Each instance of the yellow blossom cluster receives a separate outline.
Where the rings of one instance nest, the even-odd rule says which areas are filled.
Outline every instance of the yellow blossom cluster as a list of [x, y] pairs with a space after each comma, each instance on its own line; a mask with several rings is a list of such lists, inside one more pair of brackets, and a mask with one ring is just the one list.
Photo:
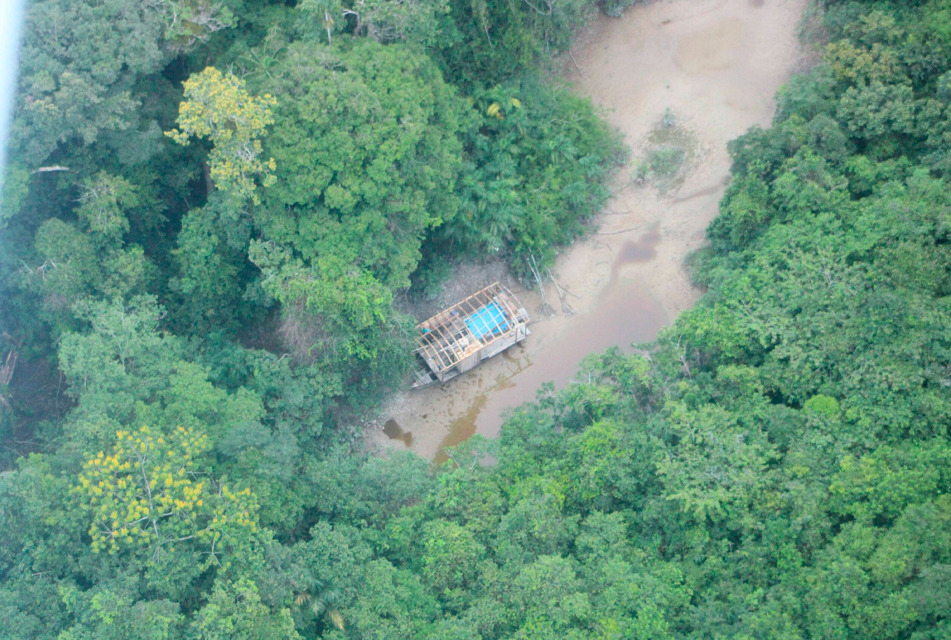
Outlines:
[[207, 436], [179, 426], [169, 435], [153, 434], [147, 426], [136, 432], [118, 431], [112, 452], [100, 452], [86, 462], [73, 491], [93, 516], [89, 531], [94, 551], [107, 550], [112, 554], [123, 546], [163, 544], [192, 538], [216, 541], [227, 535], [231, 528], [237, 527], [254, 529], [257, 504], [249, 489], [233, 493], [224, 486], [215, 491], [210, 480], [202, 476], [195, 461], [211, 447]]
[[253, 531], [257, 530], [256, 515], [259, 506], [256, 497], [248, 488], [238, 491], [231, 491], [226, 485], [222, 485], [219, 494], [211, 519], [207, 526], [198, 534], [200, 538], [217, 543], [233, 543], [233, 533], [238, 530]]
[[[501, 105], [497, 102], [493, 102], [486, 110], [487, 115], [491, 117], [495, 117], [498, 119], [504, 119], [504, 114]], [[522, 104], [518, 99], [514, 97], [510, 99], [510, 105], [515, 108], [521, 108]]]
[[243, 80], [229, 73], [225, 75], [212, 66], [184, 81], [184, 97], [177, 121], [179, 128], [165, 133], [179, 144], [188, 144], [191, 137], [208, 138], [215, 144], [209, 158], [211, 176], [218, 188], [235, 193], [242, 197], [250, 197], [256, 204], [259, 200], [254, 191], [254, 176], [261, 175], [263, 186], [268, 186], [275, 181], [273, 173], [277, 166], [273, 159], [261, 159], [262, 148], [259, 138], [264, 134], [266, 127], [275, 121], [271, 108], [277, 104], [276, 98], [268, 94], [258, 97], [252, 95], [245, 89]]

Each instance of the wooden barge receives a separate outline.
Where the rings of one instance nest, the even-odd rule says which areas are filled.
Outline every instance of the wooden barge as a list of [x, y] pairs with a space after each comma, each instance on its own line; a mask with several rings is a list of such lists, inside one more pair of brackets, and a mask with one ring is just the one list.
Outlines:
[[505, 287], [497, 281], [418, 325], [418, 345], [415, 351], [419, 365], [412, 388], [418, 388], [437, 382], [445, 382], [475, 367], [483, 361], [500, 353], [509, 347], [525, 339], [530, 333], [528, 328], [529, 316], [516, 297]]

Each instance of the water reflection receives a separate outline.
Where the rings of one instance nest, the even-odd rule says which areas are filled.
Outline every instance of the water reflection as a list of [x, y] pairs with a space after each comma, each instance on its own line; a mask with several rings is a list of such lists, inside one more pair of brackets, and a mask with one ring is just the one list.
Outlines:
[[413, 437], [412, 432], [406, 431], [403, 430], [396, 420], [391, 418], [385, 422], [383, 431], [386, 436], [392, 440], [399, 440], [403, 442], [406, 447], [411, 447], [413, 443]]

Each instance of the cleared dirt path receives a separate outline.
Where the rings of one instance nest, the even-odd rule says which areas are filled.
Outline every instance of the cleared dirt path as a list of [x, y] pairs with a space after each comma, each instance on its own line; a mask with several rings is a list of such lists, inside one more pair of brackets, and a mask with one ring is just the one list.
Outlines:
[[[563, 74], [583, 93], [604, 109], [609, 120], [622, 131], [636, 161], [644, 155], [651, 132], [656, 131], [667, 109], [692, 140], [695, 153], [678, 188], [661, 195], [655, 188], [632, 185], [630, 167], [621, 170], [616, 181], [614, 197], [598, 219], [598, 231], [564, 251], [553, 270], [558, 282], [577, 295], [568, 298], [577, 314], [538, 317], [539, 295], [508, 283], [538, 320], [532, 325], [533, 335], [520, 346], [443, 386], [398, 394], [386, 405], [380, 428], [370, 434], [371, 442], [384, 446], [407, 447], [428, 458], [476, 433], [497, 436], [505, 410], [534, 399], [541, 384], [551, 380], [559, 387], [570, 383], [583, 356], [610, 346], [652, 340], [660, 329], [695, 302], [700, 293], [691, 287], [683, 262], [688, 253], [701, 245], [730, 175], [727, 142], [755, 125], [768, 126], [774, 113], [774, 93], [804, 62], [795, 34], [808, 0], [668, 0], [629, 9], [620, 19], [600, 17], [578, 38]], [[548, 297], [559, 308], [555, 286], [549, 286]], [[490, 282], [472, 282], [475, 289]]]

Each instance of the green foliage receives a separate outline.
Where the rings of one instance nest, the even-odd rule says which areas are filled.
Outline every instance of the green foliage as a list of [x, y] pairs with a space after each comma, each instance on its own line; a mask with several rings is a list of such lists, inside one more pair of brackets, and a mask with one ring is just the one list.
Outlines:
[[242, 277], [247, 263], [246, 247], [250, 236], [250, 223], [243, 219], [226, 198], [213, 198], [205, 207], [188, 211], [182, 220], [182, 228], [176, 239], [176, 248], [170, 252], [179, 274], [169, 281], [169, 287], [176, 295], [176, 303], [173, 308], [175, 329], [184, 334], [195, 333], [200, 334], [215, 329], [226, 330], [235, 328], [256, 311], [243, 297], [247, 289]]
[[78, 217], [88, 228], [93, 237], [102, 238], [102, 242], [115, 242], [121, 239], [122, 235], [129, 230], [129, 223], [124, 214], [126, 210], [138, 206], [140, 202], [135, 187], [121, 177], [111, 176], [103, 172], [94, 178], [86, 180], [83, 186], [83, 193], [80, 199], [81, 204], [76, 211]]
[[[21, 460], [0, 474], [0, 619], [11, 638], [283, 638], [372, 639], [867, 638], [923, 640], [948, 636], [951, 595], [951, 420], [949, 108], [951, 17], [943, 2], [826, 2], [823, 61], [781, 90], [774, 127], [752, 130], [730, 145], [735, 174], [695, 264], [708, 292], [653, 343], [630, 355], [615, 349], [585, 359], [577, 383], [512, 413], [497, 441], [471, 440], [438, 469], [408, 452], [375, 458], [353, 444], [353, 425], [405, 368], [412, 333], [396, 302], [411, 283], [426, 290], [462, 255], [499, 251], [518, 268], [529, 255], [545, 264], [601, 204], [621, 147], [587, 102], [519, 67], [566, 45], [589, 3], [544, 6], [499, 3], [151, 2], [140, 5], [43, 0], [31, 4], [12, 155], [18, 163], [5, 177], [0, 259], [5, 345], [18, 349], [29, 383], [15, 378], [5, 391], [3, 445]], [[179, 138], [207, 137], [211, 145], [174, 146], [159, 133], [173, 126], [185, 79]], [[655, 173], [675, 176], [690, 151], [654, 157]], [[247, 70], [246, 84], [213, 68]]]
[[212, 0], [160, 0], [151, 5], [164, 15], [166, 25], [165, 36], [173, 50], [179, 51], [191, 49], [196, 43], [207, 41], [212, 33], [227, 28], [235, 26], [236, 19], [228, 3], [219, 3]]
[[477, 93], [473, 105], [477, 120], [465, 140], [473, 163], [462, 179], [462, 200], [459, 214], [447, 223], [442, 232], [448, 242], [459, 243], [473, 253], [507, 252], [514, 269], [526, 273], [525, 260], [532, 254], [542, 266], [554, 257], [556, 249], [582, 233], [584, 221], [601, 207], [609, 194], [605, 182], [623, 156], [623, 149], [615, 134], [600, 120], [591, 105], [558, 86], [545, 86], [532, 77]]
[[363, 42], [342, 53], [309, 46], [292, 46], [282, 72], [266, 83], [272, 92], [288, 96], [276, 114], [275, 134], [268, 140], [267, 151], [277, 159], [276, 182], [254, 213], [266, 239], [252, 244], [250, 258], [262, 271], [262, 287], [284, 305], [291, 342], [305, 360], [332, 363], [349, 371], [345, 374], [358, 389], [398, 376], [407, 364], [403, 321], [393, 308], [394, 291], [409, 286], [409, 277], [419, 261], [421, 241], [427, 230], [454, 216], [457, 206], [454, 184], [461, 165], [461, 146], [455, 135], [460, 126], [461, 104], [451, 87], [444, 83], [432, 63], [409, 48]]
[[0, 200], [0, 228], [6, 227], [9, 219], [14, 217], [21, 209], [29, 191], [30, 173], [22, 167], [11, 163], [7, 167], [0, 183], [0, 192], [2, 192], [2, 200]]
[[422, 544], [424, 550], [421, 560], [424, 580], [437, 592], [444, 595], [450, 601], [455, 594], [464, 590], [473, 580], [477, 571], [477, 564], [484, 551], [471, 533], [456, 523], [436, 520], [426, 523]]
[[425, 231], [454, 216], [457, 206], [453, 187], [461, 164], [460, 145], [456, 138], [462, 114], [461, 103], [427, 58], [399, 45], [384, 47], [367, 41], [341, 53], [310, 46], [291, 48], [282, 74], [267, 85], [271, 91], [289, 96], [276, 113], [275, 134], [269, 138], [267, 149], [278, 161], [277, 181], [256, 215], [268, 238], [307, 256], [328, 256], [358, 268], [390, 288], [404, 288], [419, 259], [419, 240]]
[[285, 608], [277, 612], [273, 612], [262, 602], [256, 586], [251, 580], [241, 579], [234, 583], [217, 583], [208, 602], [197, 614], [191, 625], [189, 637], [199, 640], [294, 640], [302, 637], [296, 632], [289, 610]]
[[41, 301], [43, 318], [61, 329], [71, 328], [71, 311], [74, 306], [91, 297], [127, 298], [144, 293], [155, 277], [155, 269], [140, 245], [123, 241], [130, 228], [130, 216], [152, 213], [143, 210], [139, 188], [121, 177], [101, 172], [94, 177], [85, 179], [81, 185], [75, 215], [78, 219], [74, 224], [53, 216], [39, 224], [34, 236], [32, 250], [18, 249], [21, 254], [17, 283], [21, 291], [36, 295]]
[[177, 604], [164, 600], [134, 602], [127, 593], [113, 591], [107, 588], [99, 590], [92, 594], [82, 593], [76, 588], [62, 588], [62, 596], [67, 608], [74, 612], [79, 620], [73, 627], [64, 631], [58, 636], [59, 640], [91, 640], [95, 639], [112, 640], [165, 640], [180, 637], [183, 617]]
[[607, 15], [615, 18], [619, 17], [623, 14], [624, 10], [631, 6], [647, 4], [650, 0], [602, 0], [601, 5], [602, 8]]
[[549, 59], [553, 52], [563, 52], [569, 47], [575, 30], [585, 24], [596, 4], [590, 0], [570, 0], [566, 2], [517, 3], [500, 0], [473, 0], [469, 2], [450, 3], [452, 27], [443, 41], [438, 52], [449, 80], [468, 89], [486, 87], [506, 81], [542, 61]]
[[35, 248], [44, 262], [34, 270], [27, 270], [24, 274], [29, 283], [38, 287], [49, 297], [49, 304], [67, 307], [84, 296], [93, 292], [101, 286], [102, 275], [95, 245], [91, 238], [61, 220], [54, 218], [49, 220], [38, 230], [35, 240]]
[[16, 114], [11, 133], [10, 155], [31, 168], [41, 166], [60, 144], [79, 140], [89, 145], [108, 133], [147, 129], [137, 109], [141, 103], [134, 86], [137, 75], [159, 71], [171, 58], [163, 46], [163, 23], [161, 14], [152, 3], [137, 3], [133, 8], [122, 0], [94, 1], [43, 0], [30, 3], [27, 14]]

